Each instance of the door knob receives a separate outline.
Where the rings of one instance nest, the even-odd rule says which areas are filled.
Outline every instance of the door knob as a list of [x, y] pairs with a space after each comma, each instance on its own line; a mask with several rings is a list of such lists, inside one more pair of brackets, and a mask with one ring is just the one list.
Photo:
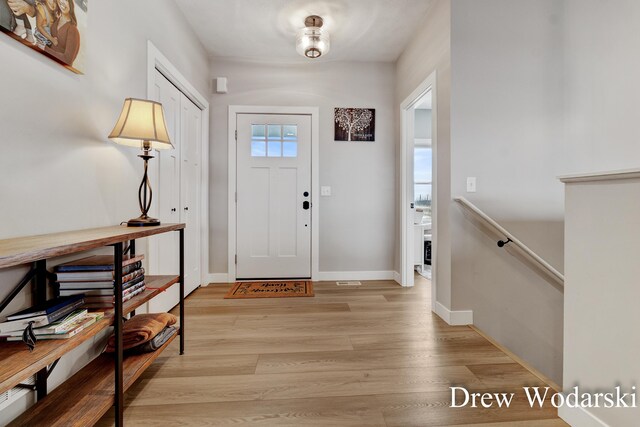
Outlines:
[[172, 212], [176, 212], [178, 210], [176, 208], [172, 208], [171, 210]]
[[310, 203], [308, 201], [304, 201], [303, 204], [303, 208], [304, 210], [308, 210], [310, 206]]
[[190, 209], [187, 207], [185, 207], [184, 210], [187, 211]]

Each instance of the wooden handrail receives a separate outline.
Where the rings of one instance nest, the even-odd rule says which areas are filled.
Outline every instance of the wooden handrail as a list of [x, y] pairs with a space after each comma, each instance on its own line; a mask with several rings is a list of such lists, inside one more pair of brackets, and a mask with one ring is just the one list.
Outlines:
[[564, 275], [543, 259], [527, 246], [494, 220], [476, 206], [466, 199], [462, 197], [458, 197], [453, 200], [458, 203], [483, 221], [500, 234], [504, 235], [508, 241], [519, 248], [519, 249], [541, 269], [557, 282], [560, 286], [564, 287]]

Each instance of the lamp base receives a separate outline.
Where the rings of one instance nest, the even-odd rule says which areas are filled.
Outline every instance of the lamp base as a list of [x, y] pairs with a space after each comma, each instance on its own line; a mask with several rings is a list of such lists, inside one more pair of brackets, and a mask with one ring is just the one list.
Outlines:
[[146, 217], [137, 217], [139, 218], [132, 219], [127, 222], [127, 226], [132, 227], [158, 226], [162, 223], [157, 219]]

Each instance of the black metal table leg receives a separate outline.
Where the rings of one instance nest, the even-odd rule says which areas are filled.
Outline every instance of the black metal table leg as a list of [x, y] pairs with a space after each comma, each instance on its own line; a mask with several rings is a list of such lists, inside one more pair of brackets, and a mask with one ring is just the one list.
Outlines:
[[185, 321], [184, 302], [184, 282], [185, 278], [184, 265], [184, 229], [179, 229], [179, 249], [180, 253], [179, 257], [180, 269], [180, 299], [179, 303], [180, 307], [180, 355], [184, 354]]
[[[35, 262], [35, 285], [33, 298], [36, 305], [42, 305], [46, 303], [47, 299], [46, 281], [47, 277], [46, 260], [41, 260]], [[46, 397], [48, 390], [47, 382], [48, 374], [47, 369], [45, 367], [36, 373], [35, 383], [36, 389], [36, 396], [38, 401]]]
[[46, 280], [47, 276], [46, 265], [46, 260], [39, 260], [41, 261], [36, 261], [35, 266], [36, 273], [35, 280], [35, 288], [34, 299], [35, 304], [45, 304], [47, 300], [46, 289]]
[[115, 425], [119, 427], [123, 426], [124, 397], [123, 394], [123, 340], [122, 336], [123, 322], [122, 283], [123, 244], [124, 243], [118, 243], [114, 245], [114, 302], [115, 300], [114, 321], [115, 349], [115, 393], [114, 397], [115, 413]]

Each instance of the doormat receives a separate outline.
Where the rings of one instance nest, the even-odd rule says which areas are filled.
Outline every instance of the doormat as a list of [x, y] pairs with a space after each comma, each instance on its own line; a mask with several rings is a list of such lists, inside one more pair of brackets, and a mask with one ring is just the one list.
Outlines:
[[311, 281], [256, 281], [254, 282], [237, 282], [223, 298], [227, 299], [254, 298], [269, 298], [292, 297], [314, 297], [313, 286]]

